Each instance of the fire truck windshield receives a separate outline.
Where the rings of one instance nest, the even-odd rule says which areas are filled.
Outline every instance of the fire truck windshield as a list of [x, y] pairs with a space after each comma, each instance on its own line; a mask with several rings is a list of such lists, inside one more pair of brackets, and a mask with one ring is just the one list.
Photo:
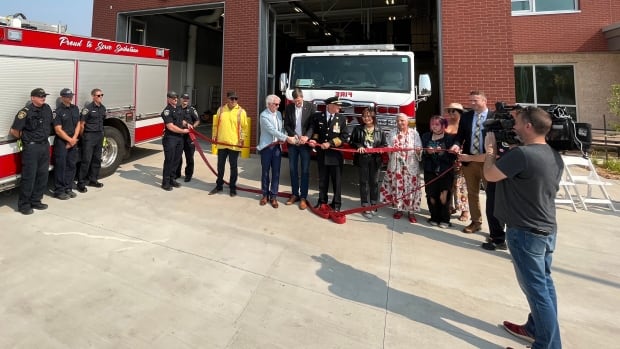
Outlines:
[[407, 93], [412, 91], [411, 81], [412, 61], [411, 57], [405, 54], [401, 55], [392, 55], [353, 55], [307, 56], [295, 57], [292, 62], [291, 75], [291, 87], [299, 87], [305, 90], [320, 89], [340, 89], [370, 91], [400, 92]]

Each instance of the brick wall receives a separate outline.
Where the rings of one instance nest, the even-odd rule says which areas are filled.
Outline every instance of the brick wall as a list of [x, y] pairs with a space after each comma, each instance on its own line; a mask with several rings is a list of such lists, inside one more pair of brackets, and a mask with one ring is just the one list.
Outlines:
[[580, 12], [565, 14], [533, 15], [512, 17], [514, 48], [515, 53], [535, 53], [586, 52], [607, 51], [607, 43], [602, 32], [601, 28], [613, 23], [620, 21], [620, 0], [599, 0], [597, 1], [579, 1]]
[[454, 0], [442, 2], [441, 15], [442, 15], [441, 42], [443, 53], [443, 106], [453, 102], [458, 102], [467, 105], [470, 90], [481, 90], [486, 93], [491, 109], [494, 102], [500, 100], [510, 103], [514, 103], [514, 73], [511, 16], [510, 1], [485, 0], [479, 1]]
[[[223, 47], [223, 61], [222, 102], [225, 101], [226, 92], [232, 90], [236, 91], [239, 97], [239, 103], [247, 112], [252, 119], [252, 135], [251, 144], [256, 144], [256, 124], [258, 115], [256, 99], [258, 95], [258, 66], [259, 12], [260, 0], [226, 0], [224, 6], [225, 11]], [[117, 13], [124, 12], [199, 4], [221, 3], [221, 0], [148, 0], [134, 1], [112, 0], [95, 0], [93, 6], [93, 17], [92, 36], [115, 40], [116, 36]]]

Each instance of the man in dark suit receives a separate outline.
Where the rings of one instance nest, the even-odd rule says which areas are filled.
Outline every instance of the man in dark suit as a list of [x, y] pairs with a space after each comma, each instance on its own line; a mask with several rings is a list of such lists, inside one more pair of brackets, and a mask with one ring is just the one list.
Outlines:
[[[310, 126], [310, 116], [316, 112], [314, 104], [303, 100], [303, 93], [301, 89], [295, 88], [292, 93], [293, 98], [295, 103], [287, 105], [285, 109], [284, 122], [284, 127], [288, 136], [297, 138], [298, 144], [288, 144], [288, 150], [292, 195], [285, 205], [291, 205], [299, 201], [299, 208], [303, 210], [307, 208], [307, 198], [309, 182], [310, 149], [307, 144], [308, 138], [307, 133]], [[299, 163], [301, 163], [301, 177], [299, 174]]]
[[470, 234], [480, 230], [482, 225], [482, 216], [479, 197], [481, 182], [485, 187], [485, 191], [487, 196], [485, 213], [488, 221], [490, 236], [487, 242], [483, 243], [482, 247], [489, 250], [501, 249], [506, 250], [504, 229], [494, 215], [495, 189], [495, 183], [485, 181], [483, 173], [483, 164], [485, 159], [484, 138], [484, 121], [493, 118], [494, 113], [488, 109], [486, 95], [481, 91], [471, 91], [469, 97], [471, 110], [463, 114], [460, 120], [455, 143], [462, 150], [459, 159], [463, 165], [462, 170], [466, 181], [471, 217], [471, 223], [463, 229], [464, 233]]
[[337, 97], [330, 97], [324, 101], [327, 110], [323, 112], [317, 112], [311, 115], [311, 125], [306, 135], [310, 137], [309, 145], [313, 147], [317, 150], [317, 160], [319, 172], [319, 199], [316, 207], [320, 207], [323, 204], [327, 204], [328, 200], [328, 187], [331, 178], [334, 195], [330, 205], [334, 211], [340, 211], [341, 205], [341, 178], [343, 167], [343, 156], [341, 152], [331, 149], [341, 147], [349, 138], [346, 128], [346, 118], [339, 113], [341, 103]]

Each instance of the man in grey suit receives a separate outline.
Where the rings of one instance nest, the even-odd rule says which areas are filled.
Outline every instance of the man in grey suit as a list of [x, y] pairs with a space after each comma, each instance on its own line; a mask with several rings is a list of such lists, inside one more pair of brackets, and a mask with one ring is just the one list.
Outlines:
[[[285, 204], [290, 206], [299, 200], [299, 208], [303, 210], [308, 207], [307, 198], [309, 182], [310, 149], [306, 142], [309, 140], [306, 134], [310, 125], [310, 117], [316, 110], [314, 104], [303, 100], [303, 93], [301, 89], [297, 88], [291, 93], [295, 103], [287, 105], [285, 109], [284, 126], [287, 135], [298, 139], [298, 144], [288, 144], [288, 150], [292, 195], [290, 199]], [[301, 177], [299, 174], [299, 163], [301, 163]]]

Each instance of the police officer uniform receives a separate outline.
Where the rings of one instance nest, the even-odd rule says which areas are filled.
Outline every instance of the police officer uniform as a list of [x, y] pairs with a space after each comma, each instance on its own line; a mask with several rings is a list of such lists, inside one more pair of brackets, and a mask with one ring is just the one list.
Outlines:
[[[180, 187], [179, 183], [175, 181], [175, 173], [181, 159], [183, 148], [183, 134], [168, 129], [167, 124], [171, 123], [182, 129], [183, 127], [184, 111], [179, 107], [168, 103], [162, 112], [161, 116], [166, 126], [162, 141], [164, 152], [163, 178], [161, 187], [167, 191], [172, 190], [172, 187]], [[167, 98], [178, 98], [176, 92], [172, 91], [167, 93]]]
[[82, 109], [80, 121], [84, 122], [81, 147], [81, 162], [78, 179], [78, 183], [77, 187], [79, 192], [87, 192], [86, 185], [100, 188], [104, 185], [98, 181], [99, 172], [101, 167], [104, 132], [104, 120], [106, 116], [106, 107], [102, 104], [97, 105], [93, 100]]
[[[189, 182], [193, 176], [194, 170], [194, 158], [195, 146], [188, 133], [182, 135], [183, 141], [183, 151], [186, 160], [185, 175], [184, 181]], [[198, 113], [194, 107], [189, 104], [186, 108], [180, 107], [183, 112], [183, 119], [186, 121], [187, 125], [194, 125], [199, 119]], [[176, 170], [176, 174], [175, 178], [181, 177], [181, 173], [183, 162], [182, 157], [180, 157], [178, 166]], [[183, 99], [189, 99], [189, 94], [184, 94], [180, 97]], [[187, 126], [183, 126], [183, 128], [188, 128]]]
[[[54, 142], [54, 163], [55, 183], [54, 196], [60, 199], [66, 199], [77, 196], [72, 190], [74, 180], [76, 172], [77, 150], [77, 146], [66, 146], [70, 143], [65, 140], [57, 133]], [[73, 138], [79, 125], [80, 117], [80, 112], [78, 107], [71, 103], [68, 106], [61, 102], [55, 111], [53, 124], [54, 128], [60, 127], [68, 137]], [[61, 97], [73, 97], [74, 95], [71, 89], [65, 88], [60, 91]]]
[[[338, 113], [331, 115], [326, 111], [314, 113], [311, 118], [312, 122], [312, 127], [309, 131], [311, 134], [311, 139], [316, 141], [317, 160], [319, 172], [319, 199], [316, 207], [328, 203], [328, 197], [327, 193], [330, 179], [331, 179], [334, 196], [331, 205], [334, 210], [339, 211], [341, 206], [341, 178], [343, 167], [343, 156], [341, 152], [331, 148], [341, 147], [344, 143], [348, 141], [348, 134], [346, 128], [346, 118], [342, 115]], [[326, 106], [330, 104], [341, 104], [338, 97], [331, 97], [324, 101]], [[320, 148], [320, 144], [327, 143], [331, 144], [329, 148], [324, 150]]]
[[[48, 207], [41, 202], [44, 193], [47, 186], [49, 166], [49, 143], [48, 138], [51, 134], [53, 115], [52, 110], [48, 104], [44, 103], [39, 107], [29, 103], [26, 107], [22, 108], [16, 115], [11, 128], [16, 131], [21, 133], [22, 150], [21, 155], [21, 167], [22, 165], [20, 192], [18, 200], [18, 210], [24, 214], [29, 214], [33, 213], [32, 209], [44, 209]], [[31, 91], [31, 97], [46, 97], [48, 94], [41, 88], [37, 88]]]

